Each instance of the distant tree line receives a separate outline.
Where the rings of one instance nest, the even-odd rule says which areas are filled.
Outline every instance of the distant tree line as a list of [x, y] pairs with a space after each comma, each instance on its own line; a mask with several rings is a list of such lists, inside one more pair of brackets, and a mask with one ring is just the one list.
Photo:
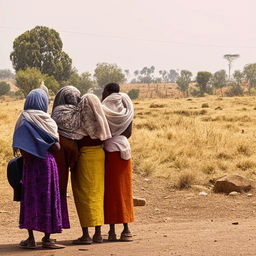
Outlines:
[[[160, 83], [164, 83], [164, 89], [167, 83], [176, 83], [177, 87], [185, 97], [190, 96], [203, 96], [207, 94], [213, 94], [220, 93], [227, 96], [238, 95], [243, 95], [244, 91], [251, 95], [256, 89], [256, 63], [246, 65], [243, 70], [236, 70], [231, 77], [232, 62], [240, 56], [237, 54], [226, 54], [223, 56], [228, 62], [228, 76], [225, 70], [220, 70], [212, 74], [206, 71], [199, 71], [195, 77], [189, 70], [183, 70], [167, 69], [156, 71], [155, 65], [146, 66], [139, 70], [131, 71], [127, 69], [124, 70], [115, 64], [104, 63], [98, 63], [92, 73], [88, 72], [79, 73], [72, 65], [72, 60], [67, 53], [63, 51], [63, 44], [58, 32], [47, 27], [38, 26], [25, 32], [16, 38], [13, 43], [13, 50], [10, 55], [11, 60], [16, 73], [15, 77], [17, 86], [26, 97], [30, 89], [37, 88], [43, 80], [45, 84], [54, 94], [63, 86], [68, 85], [74, 85], [83, 93], [93, 90], [95, 94], [100, 94], [105, 84], [110, 82], [125, 83], [134, 83], [147, 84], [149, 90], [151, 90], [151, 85], [156, 84], [155, 88], [156, 92]], [[9, 70], [0, 70], [0, 78], [1, 80], [14, 78], [14, 74]], [[134, 99], [138, 96], [139, 91], [134, 90], [130, 93]], [[6, 92], [6, 89], [1, 90]]]

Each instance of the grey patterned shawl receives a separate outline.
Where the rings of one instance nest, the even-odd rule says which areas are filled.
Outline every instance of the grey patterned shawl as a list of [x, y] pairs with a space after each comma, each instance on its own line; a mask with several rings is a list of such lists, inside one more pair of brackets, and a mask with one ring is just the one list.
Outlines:
[[64, 137], [67, 138], [77, 140], [81, 139], [83, 136], [76, 133], [80, 126], [80, 120], [78, 108], [77, 106], [80, 101], [80, 91], [76, 88], [73, 86], [66, 86], [62, 88], [59, 91], [56, 96], [53, 104], [52, 117], [54, 119], [58, 126], [59, 134]]

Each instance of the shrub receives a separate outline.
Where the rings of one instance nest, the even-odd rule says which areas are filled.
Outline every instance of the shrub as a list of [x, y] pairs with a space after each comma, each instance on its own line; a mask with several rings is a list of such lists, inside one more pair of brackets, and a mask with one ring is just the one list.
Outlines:
[[243, 88], [239, 85], [235, 85], [233, 86], [228, 90], [225, 92], [226, 96], [230, 97], [237, 96], [242, 96], [244, 93]]
[[200, 97], [201, 93], [199, 88], [198, 87], [190, 86], [188, 90], [189, 94], [190, 95], [194, 97]]
[[161, 104], [154, 103], [150, 104], [149, 108], [150, 107], [151, 108], [163, 108], [167, 106], [165, 104]]
[[2, 95], [6, 95], [10, 90], [10, 85], [6, 82], [2, 81], [1, 83], [0, 81], [0, 97]]
[[209, 104], [207, 103], [203, 103], [202, 106], [202, 108], [209, 108]]
[[20, 99], [24, 98], [24, 94], [22, 90], [18, 90], [15, 92], [15, 96], [19, 99]]
[[195, 181], [195, 177], [196, 178], [194, 173], [186, 171], [186, 172], [181, 173], [178, 179], [177, 186], [180, 189], [186, 189], [190, 188], [194, 181]]
[[128, 94], [131, 99], [137, 99], [139, 96], [139, 91], [140, 93], [139, 89], [133, 89], [129, 91]]

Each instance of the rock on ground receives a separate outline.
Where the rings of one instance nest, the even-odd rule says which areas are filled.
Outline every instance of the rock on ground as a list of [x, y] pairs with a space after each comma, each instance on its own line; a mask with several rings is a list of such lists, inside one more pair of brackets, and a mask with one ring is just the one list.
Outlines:
[[234, 191], [239, 192], [246, 192], [252, 189], [252, 181], [242, 176], [238, 175], [228, 175], [219, 179], [215, 182], [213, 191], [216, 193], [224, 193], [229, 194], [229, 193]]
[[145, 206], [146, 204], [146, 200], [143, 198], [139, 198], [133, 197], [133, 200], [134, 206]]

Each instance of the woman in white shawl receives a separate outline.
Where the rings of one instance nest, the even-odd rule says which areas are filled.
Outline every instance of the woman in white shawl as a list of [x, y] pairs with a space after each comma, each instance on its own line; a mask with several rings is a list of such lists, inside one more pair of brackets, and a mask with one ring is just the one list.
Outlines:
[[115, 224], [123, 224], [124, 228], [119, 239], [122, 241], [132, 241], [132, 235], [127, 224], [134, 221], [134, 215], [132, 191], [132, 176], [131, 153], [130, 145], [127, 139], [131, 136], [132, 122], [134, 114], [134, 110], [132, 102], [128, 95], [120, 92], [120, 88], [118, 84], [114, 83], [110, 83], [105, 86], [103, 93], [103, 99], [102, 103], [104, 112], [108, 122], [112, 136], [113, 137], [104, 142], [105, 156], [105, 186], [104, 209], [105, 224], [109, 224], [110, 226], [108, 241], [116, 241], [117, 239], [115, 231]]

